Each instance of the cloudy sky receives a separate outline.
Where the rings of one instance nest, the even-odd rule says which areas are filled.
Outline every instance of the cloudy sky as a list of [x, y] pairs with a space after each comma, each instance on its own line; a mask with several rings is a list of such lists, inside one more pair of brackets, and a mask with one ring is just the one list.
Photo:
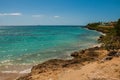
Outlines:
[[118, 19], [119, 17], [120, 19], [120, 0], [0, 0], [0, 25], [84, 25], [90, 22], [103, 21], [113, 21]]

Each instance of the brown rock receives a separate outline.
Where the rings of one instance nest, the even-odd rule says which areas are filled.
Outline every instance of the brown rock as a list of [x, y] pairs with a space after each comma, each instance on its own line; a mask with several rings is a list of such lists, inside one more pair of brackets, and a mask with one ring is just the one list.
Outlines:
[[115, 56], [117, 52], [118, 51], [116, 51], [113, 50], [109, 52], [108, 55], [109, 56]]

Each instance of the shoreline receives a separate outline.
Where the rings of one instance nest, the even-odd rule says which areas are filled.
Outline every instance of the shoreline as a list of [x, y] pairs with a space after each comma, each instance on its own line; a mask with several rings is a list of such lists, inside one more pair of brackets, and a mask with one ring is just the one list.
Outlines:
[[[49, 60], [52, 60], [50, 59], [47, 60], [39, 62], [41, 63], [29, 64], [14, 64], [16, 65], [12, 64], [4, 64], [0, 65], [1, 72], [0, 70], [0, 72], [7, 73], [11, 73], [9, 72], [14, 73], [18, 73], [27, 69], [24, 68], [31, 67], [31, 69], [34, 65], [41, 64]], [[79, 50], [69, 51], [69, 54], [65, 55], [70, 57], [65, 59], [64, 59], [60, 57], [58, 58], [52, 58], [55, 59], [67, 60], [71, 60], [73, 57], [72, 58], [71, 53], [73, 53], [77, 51], [81, 51], [82, 50], [96, 47], [100, 47], [102, 45], [99, 43], [97, 44], [91, 45], [87, 48], [86, 48]], [[20, 69], [16, 67], [21, 66], [21, 69]], [[9, 70], [10, 68], [11, 70]], [[64, 58], [64, 55], [63, 56]], [[22, 67], [23, 67], [23, 68], [22, 69]], [[14, 69], [12, 69], [12, 68], [13, 68]], [[18, 70], [17, 71], [17, 69], [18, 69]]]
[[[3, 79], [1, 80], [14, 80], [12, 79], [18, 80], [68, 80], [66, 79], [65, 79], [66, 75], [65, 73], [67, 72], [67, 73], [72, 71], [81, 70], [81, 68], [88, 65], [92, 63], [101, 63], [102, 60], [107, 56], [109, 52], [100, 46], [102, 46], [102, 43], [99, 43], [91, 46], [90, 46], [87, 48], [75, 51], [74, 52], [70, 54], [71, 58], [72, 59], [58, 59], [60, 58], [54, 59], [50, 59], [41, 63], [34, 65], [30, 65], [33, 67], [28, 69], [28, 68], [23, 70], [19, 72], [16, 71], [12, 71], [12, 73], [9, 71], [5, 71], [2, 73], [0, 73], [0, 77], [2, 74], [3, 78], [2, 76]], [[5, 77], [6, 75], [9, 76], [8, 79], [4, 79], [4, 75]], [[101, 32], [100, 31], [101, 35], [105, 35], [106, 34]], [[11, 74], [14, 74], [14, 76], [11, 76]], [[97, 40], [101, 37], [99, 36]], [[64, 78], [61, 78], [62, 75]], [[80, 78], [76, 79], [76, 80], [80, 80], [78, 79]], [[72, 74], [71, 77], [73, 72], [71, 73], [69, 74]], [[75, 73], [74, 75], [76, 75]], [[88, 80], [87, 78], [86, 80]]]
[[[32, 67], [37, 65], [39, 64], [34, 64], [36, 65], [30, 65], [28, 69], [28, 66], [27, 69], [25, 65], [20, 65], [19, 68], [20, 66], [24, 68], [19, 69], [15, 69], [19, 66], [13, 65], [10, 65], [6, 66], [6, 70], [4, 71], [0, 71], [0, 76], [2, 76], [2, 79], [3, 80], [7, 80], [3, 78], [7, 76], [3, 76], [4, 75], [8, 74], [7, 75], [9, 76], [11, 74], [15, 74], [17, 76], [13, 76], [17, 78], [19, 77], [30, 73], [30, 70], [32, 70]], [[92, 45], [87, 48], [88, 49], [92, 47], [93, 49], [93, 47], [97, 47], [101, 45], [99, 44], [94, 44], [96, 45]], [[69, 60], [67, 61], [71, 60], [71, 62], [73, 57], [71, 55], [72, 53], [69, 53], [71, 58], [72, 59], [68, 59], [63, 61], [63, 62]], [[49, 59], [49, 60], [41, 62], [42, 63], [38, 63], [40, 64], [44, 63], [50, 60], [54, 60], [53, 59]], [[9, 80], [11, 80], [13, 79], [13, 77], [10, 76], [10, 77], [9, 77], [8, 76]], [[73, 50], [73, 54], [75, 52], [79, 50], [75, 50], [74, 52]], [[64, 59], [57, 59], [59, 60], [63, 60]], [[13, 68], [10, 67], [12, 66]], [[82, 48], [81, 50], [83, 50]], [[86, 27], [86, 29], [87, 29], [87, 28]], [[86, 49], [86, 48], [85, 47], [85, 49]], [[15, 68], [14, 69], [14, 67], [15, 67]], [[1, 79], [1, 78], [0, 77], [0, 79]], [[11, 78], [11, 79], [10, 78], [11, 77]]]
[[31, 65], [27, 66], [29, 65], [25, 66], [27, 65], [7, 65], [5, 66], [0, 66], [0, 70], [1, 68], [0, 73], [0, 80], [14, 80], [20, 77], [21, 76], [22, 76], [31, 72], [31, 69], [33, 65], [29, 66]]
[[[83, 66], [89, 64], [89, 63], [97, 61], [101, 59], [107, 55], [107, 51], [102, 49], [103, 48], [99, 47], [99, 45], [96, 45], [91, 48], [85, 49], [80, 51], [74, 52], [70, 55], [74, 58], [72, 59], [67, 60], [57, 59], [51, 59], [40, 64], [34, 65], [31, 70], [31, 73], [30, 73], [26, 75], [22, 76], [16, 80], [34, 80], [34, 79], [37, 80], [50, 80], [48, 79], [54, 80], [58, 80], [58, 76], [60, 76], [59, 74], [66, 72], [70, 72], [69, 71], [78, 69], [78, 70]], [[91, 55], [93, 54], [88, 55], [90, 54], [88, 53], [91, 53], [91, 50], [93, 50], [93, 52], [104, 53], [106, 53], [101, 56], [96, 54]], [[35, 79], [37, 75], [39, 75], [39, 77], [37, 77], [39, 79]], [[82, 58], [81, 56], [82, 53]], [[33, 77], [33, 79], [32, 78], [30, 77]]]
[[[91, 56], [90, 60], [88, 59], [87, 61], [86, 58], [87, 58], [89, 57], [87, 56], [88, 54], [86, 54], [87, 57], [86, 56], [85, 60], [84, 62], [84, 57], [82, 62], [79, 58], [76, 58], [79, 57], [79, 53], [80, 55], [82, 51], [88, 51], [95, 50], [95, 51], [100, 49], [101, 51], [101, 47], [102, 43], [97, 43], [99, 44], [96, 44], [92, 46], [88, 47], [90, 48], [79, 50], [81, 51], [76, 51], [72, 53], [71, 52], [71, 56], [73, 59], [66, 60], [60, 59], [51, 59], [42, 63], [38, 64], [33, 66], [30, 73], [26, 75], [25, 74], [22, 78], [22, 76], [16, 80], [31, 80], [30, 76], [33, 74], [38, 74], [36, 73], [37, 71], [39, 75], [39, 72], [42, 76], [43, 77], [47, 78], [42, 74], [47, 74], [45, 75], [51, 74], [55, 74], [53, 73], [58, 74], [60, 73], [58, 72], [60, 72], [65, 69], [65, 70], [69, 69], [68, 70], [73, 68], [74, 70], [74, 68], [82, 66], [89, 63], [89, 62], [93, 62], [97, 60], [95, 58], [94, 60]], [[95, 31], [100, 32], [101, 35], [105, 35], [105, 33], [95, 30]], [[97, 40], [101, 37], [99, 35]], [[108, 51], [104, 52], [106, 53], [104, 56], [106, 56], [106, 54], [108, 54], [106, 52]], [[91, 29], [90, 29], [86, 27], [86, 29], [93, 30]], [[44, 80], [48, 80], [48, 76], [47, 79]], [[101, 60], [103, 58], [102, 56]], [[54, 69], [55, 66], [55, 71]], [[52, 73], [50, 72], [53, 71]], [[42, 80], [41, 78], [40, 80]], [[56, 78], [55, 80], [57, 80]], [[76, 55], [77, 53], [77, 56]]]
[[[74, 58], [69, 60], [55, 59], [51, 59], [47, 61], [37, 65], [33, 66], [30, 73], [17, 79], [18, 80], [72, 80], [106, 80], [119, 80], [120, 78], [119, 72], [120, 62], [119, 63], [120, 57], [119, 59], [120, 54], [119, 50], [115, 52], [113, 50], [112, 52], [107, 50], [102, 47], [102, 43], [96, 45], [94, 45], [86, 49], [84, 49], [71, 53], [71, 56]], [[93, 30], [94, 30], [101, 33], [99, 34], [101, 34], [98, 39], [99, 40], [101, 35], [103, 35], [103, 36], [107, 34], [103, 31], [94, 29], [89, 29], [91, 28], [86, 27], [86, 29]], [[114, 68], [112, 69], [111, 70], [111, 65]], [[118, 66], [113, 66], [114, 64]], [[114, 71], [117, 69], [117, 70], [115, 73]], [[114, 72], [115, 76], [113, 74]], [[110, 55], [112, 56], [109, 56]], [[117, 58], [114, 58], [115, 57]], [[115, 59], [112, 59], [113, 58]], [[109, 61], [110, 60], [112, 61]], [[106, 69], [103, 69], [104, 68]], [[111, 76], [108, 76], [109, 75]]]

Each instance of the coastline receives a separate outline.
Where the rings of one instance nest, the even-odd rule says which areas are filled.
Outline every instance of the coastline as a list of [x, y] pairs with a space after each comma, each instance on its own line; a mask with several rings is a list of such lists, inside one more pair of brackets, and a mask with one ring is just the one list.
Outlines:
[[[21, 77], [22, 76], [24, 76], [30, 73], [31, 73], [31, 71], [33, 67], [33, 66], [37, 66], [38, 64], [37, 64], [35, 65], [12, 65], [4, 66], [6, 67], [2, 70], [4, 71], [0, 71], [0, 80], [15, 80]], [[74, 68], [75, 66], [76, 65], [79, 65], [77, 67], [80, 66], [81, 66], [81, 64], [80, 62], [80, 65], [78, 64], [76, 64], [75, 65], [74, 64], [74, 63], [78, 62], [78, 60], [74, 60], [76, 61], [72, 60], [72, 58], [75, 58], [71, 56], [71, 59], [66, 59], [61, 62], [57, 62], [60, 63], [65, 63], [63, 65], [69, 64], [67, 65], [73, 66], [71, 64], [73, 64], [74, 65], [73, 67], [70, 68]], [[50, 64], [51, 62], [52, 64], [51, 60], [53, 60], [53, 66], [54, 64], [54, 60], [56, 61], [56, 60], [60, 61], [59, 60], [61, 61], [62, 59], [52, 59], [48, 60], [48, 61], [48, 63], [45, 65], [49, 64], [49, 62], [50, 60]], [[96, 47], [100, 47], [101, 44], [96, 44], [92, 46], [91, 46], [88, 48], [87, 49]], [[43, 63], [47, 62], [46, 60], [45, 62], [43, 62], [39, 63], [39, 64], [43, 64]], [[69, 62], [70, 60], [70, 63]], [[67, 67], [66, 68], [67, 70]], [[68, 68], [69, 70], [69, 67]]]
[[[89, 47], [89, 48], [78, 51], [76, 51], [72, 53], [71, 54], [72, 59], [67, 60], [59, 59], [51, 59], [42, 63], [36, 65], [35, 64], [32, 68], [30, 73], [30, 68], [27, 73], [26, 71], [28, 70], [25, 70], [21, 72], [23, 74], [18, 74], [16, 73], [14, 74], [18, 76], [13, 76], [7, 80], [14, 80], [11, 78], [15, 77], [17, 77], [13, 79], [18, 80], [70, 80], [65, 78], [68, 77], [69, 79], [69, 73], [71, 76], [74, 75], [76, 75], [76, 70], [79, 71], [80, 71], [79, 73], [83, 75], [83, 73], [81, 73], [81, 67], [82, 68], [84, 68], [84, 66], [89, 66], [91, 64], [98, 64], [105, 60], [102, 60], [107, 56], [109, 52], [100, 46], [103, 44], [100, 43], [95, 45]], [[88, 79], [80, 78], [83, 80], [90, 80]], [[74, 78], [75, 80], [79, 80], [79, 78]], [[106, 34], [101, 32], [99, 32], [104, 35]], [[74, 76], [71, 78], [76, 77]], [[99, 36], [98, 40], [100, 38]], [[86, 77], [85, 75], [84, 77]], [[106, 78], [105, 80], [107, 80]], [[8, 74], [9, 76], [9, 73]]]
[[[107, 55], [107, 51], [102, 49], [101, 46], [102, 45], [100, 42], [99, 44], [95, 44], [95, 45], [89, 47], [89, 48], [82, 50], [76, 52], [76, 51], [72, 53], [71, 52], [71, 57], [73, 57], [73, 59], [66, 60], [58, 59], [51, 59], [40, 64], [38, 64], [32, 67], [31, 72], [29, 74], [22, 76], [16, 80], [32, 80], [31, 76], [35, 74], [36, 75], [40, 75], [42, 76], [38, 77], [39, 78], [34, 80], [40, 80], [38, 79], [43, 80], [59, 80], [56, 78], [59, 76], [58, 74], [62, 72], [71, 70], [76, 69], [79, 67], [83, 66], [91, 62], [98, 61], [100, 59], [101, 59]], [[94, 54], [96, 55], [89, 55], [88, 53], [92, 53], [88, 51], [91, 51], [92, 49], [94, 53], [95, 52], [98, 51], [100, 54], [101, 50], [103, 53], [106, 53], [102, 55], [102, 57], [100, 56], [98, 60], [98, 55]], [[81, 53], [86, 53], [84, 56], [83, 54], [83, 60], [79, 58], [81, 58]], [[97, 32], [100, 32], [101, 35], [105, 35], [105, 33], [99, 31]], [[49, 74], [51, 75], [46, 77], [45, 75], [49, 75]], [[91, 29], [90, 29], [86, 27], [86, 29], [93, 30]], [[51, 77], [54, 79], [49, 78]], [[96, 59], [95, 56], [97, 57]], [[94, 58], [92, 57], [94, 56]], [[57, 75], [57, 77], [55, 76]]]
[[[31, 71], [32, 72], [28, 74], [22, 77], [21, 77], [18, 79], [16, 80], [63, 80], [58, 78], [61, 78], [61, 75], [58, 74], [64, 74], [64, 73], [72, 71], [82, 69], [80, 68], [90, 63], [94, 63], [93, 62], [101, 60], [101, 59], [107, 55], [107, 51], [102, 49], [103, 48], [99, 47], [95, 46], [97, 47], [90, 48], [80, 51], [72, 53], [71, 56], [74, 58], [69, 60], [56, 59], [52, 59], [42, 63], [43, 64], [39, 64], [32, 67]], [[98, 56], [95, 52], [102, 53], [104, 54], [100, 55], [102, 54], [99, 55]], [[94, 53], [96, 54], [88, 54], [90, 53]], [[65, 80], [67, 79], [62, 79]]]
[[[98, 44], [91, 47], [90, 48], [78, 51], [72, 53], [71, 55], [73, 58], [74, 59], [66, 60], [56, 59], [52, 59], [37, 65], [33, 66], [30, 73], [17, 79], [18, 80], [118, 80], [120, 79], [119, 70], [120, 65], [119, 59], [120, 61], [119, 55], [120, 57], [119, 52], [120, 54], [119, 50], [116, 52], [111, 52], [107, 50], [102, 47], [102, 43]], [[99, 32], [104, 36], [107, 34], [103, 31], [94, 29], [91, 28], [91, 29], [87, 27], [86, 29], [95, 30]], [[114, 59], [111, 59], [116, 56], [115, 55], [119, 56], [118, 57]], [[98, 41], [101, 37], [99, 35]], [[112, 61], [107, 61], [107, 60], [111, 60]], [[113, 66], [113, 65], [117, 65], [118, 66]], [[112, 66], [112, 70], [111, 68]], [[112, 56], [109, 56], [110, 55]], [[114, 74], [116, 75], [113, 75]]]
[[[3, 71], [2, 70], [0, 71], [0, 75], [1, 76], [0, 79], [2, 79], [2, 80], [7, 80], [7, 77], [9, 80], [17, 79], [19, 77], [24, 75], [26, 75], [30, 73], [30, 69], [32, 69], [33, 66], [34, 66], [35, 64], [34, 65], [27, 65], [26, 67], [25, 65], [7, 65], [7, 66], [6, 65]], [[91, 48], [91, 47], [96, 47], [96, 46], [99, 46], [99, 44], [95, 44], [96, 45], [90, 46], [87, 49]], [[72, 58], [75, 58], [71, 56], [71, 59], [68, 59], [64, 61], [67, 61], [68, 60], [68, 61], [71, 60], [72, 61]], [[14, 74], [14, 76], [10, 76], [11, 74]], [[39, 64], [42, 64], [42, 63], [39, 63]], [[47, 61], [45, 61], [46, 63]], [[1, 69], [3, 69], [2, 67]], [[71, 54], [71, 53], [68, 53]], [[36, 64], [36, 65], [38, 65]], [[87, 28], [86, 28], [87, 29]], [[73, 52], [74, 53], [74, 52]], [[51, 59], [50, 59], [51, 60]], [[44, 62], [43, 62], [44, 63]], [[68, 64], [69, 64], [69, 63]], [[18, 67], [19, 67], [19, 68]], [[17, 69], [18, 68], [18, 69]]]

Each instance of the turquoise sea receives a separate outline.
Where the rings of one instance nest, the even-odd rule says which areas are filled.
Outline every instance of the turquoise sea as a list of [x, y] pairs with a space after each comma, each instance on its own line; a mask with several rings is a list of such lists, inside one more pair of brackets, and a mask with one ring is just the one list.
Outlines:
[[60, 58], [65, 59], [70, 58], [70, 54], [74, 51], [82, 49], [87, 48], [95, 44], [97, 44], [97, 38], [99, 37], [100, 33], [95, 31], [89, 30], [85, 28], [82, 28], [85, 26], [1, 26], [0, 29], [0, 65], [21, 64], [30, 64], [39, 63], [46, 60], [56, 58]]

